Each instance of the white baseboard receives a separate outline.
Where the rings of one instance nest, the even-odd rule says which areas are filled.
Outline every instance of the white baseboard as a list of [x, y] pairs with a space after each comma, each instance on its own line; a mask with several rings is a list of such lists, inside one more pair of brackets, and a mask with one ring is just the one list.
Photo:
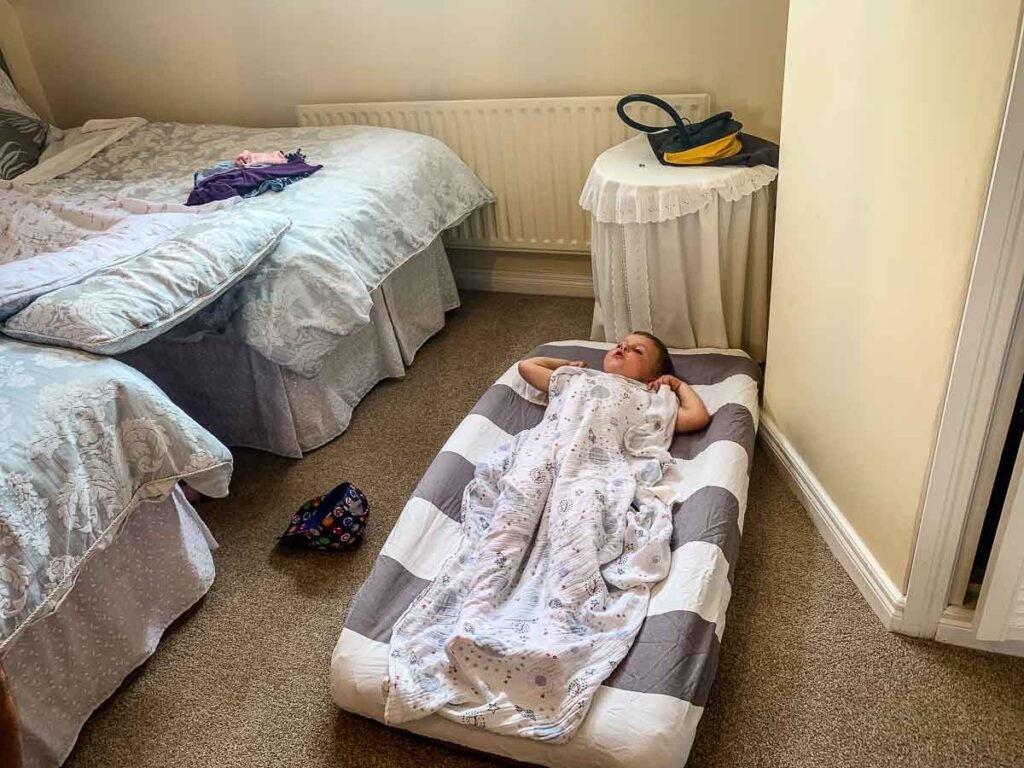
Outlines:
[[453, 272], [457, 285], [462, 289], [544, 295], [579, 297], [593, 297], [593, 287], [591, 278], [587, 275], [567, 274], [540, 271], [508, 270], [455, 266]]
[[888, 631], [899, 631], [905, 606], [905, 597], [888, 576], [812, 472], [771, 419], [762, 413], [759, 434], [762, 444], [794, 493], [810, 515], [817, 530], [826, 542], [833, 554], [844, 568]]

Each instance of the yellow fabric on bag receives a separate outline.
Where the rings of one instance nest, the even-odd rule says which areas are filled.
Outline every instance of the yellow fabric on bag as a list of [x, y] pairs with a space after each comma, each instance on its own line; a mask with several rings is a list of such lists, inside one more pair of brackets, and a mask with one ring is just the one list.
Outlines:
[[742, 149], [742, 144], [738, 137], [738, 131], [718, 140], [681, 152], [666, 152], [663, 157], [666, 163], [681, 165], [697, 165], [730, 157], [738, 153]]

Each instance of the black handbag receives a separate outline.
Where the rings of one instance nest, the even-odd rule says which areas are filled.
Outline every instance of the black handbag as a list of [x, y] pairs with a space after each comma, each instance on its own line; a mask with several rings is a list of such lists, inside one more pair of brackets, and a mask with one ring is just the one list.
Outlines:
[[[669, 104], [663, 100], [647, 94], [632, 94], [621, 98], [616, 107], [619, 116], [627, 125], [646, 134], [651, 147], [659, 161], [665, 165], [703, 165], [727, 159], [739, 153], [743, 147], [740, 138], [741, 123], [733, 119], [732, 112], [721, 112], [697, 123], [689, 123]], [[634, 102], [648, 103], [668, 113], [675, 126], [665, 127], [650, 126], [640, 123], [626, 114], [625, 107]]]

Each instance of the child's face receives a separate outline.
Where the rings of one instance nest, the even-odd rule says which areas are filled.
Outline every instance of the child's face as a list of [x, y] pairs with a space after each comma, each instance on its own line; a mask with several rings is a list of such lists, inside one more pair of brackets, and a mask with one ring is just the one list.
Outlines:
[[644, 336], [636, 335], [629, 335], [623, 339], [612, 349], [606, 354], [603, 364], [603, 371], [621, 375], [642, 382], [649, 382], [658, 376], [658, 350], [652, 341]]

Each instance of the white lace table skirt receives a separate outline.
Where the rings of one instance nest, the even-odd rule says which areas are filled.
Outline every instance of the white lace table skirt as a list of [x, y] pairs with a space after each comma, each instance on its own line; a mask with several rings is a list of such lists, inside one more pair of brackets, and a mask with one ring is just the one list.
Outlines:
[[715, 195], [703, 209], [666, 221], [644, 224], [592, 223], [592, 252], [595, 305], [591, 340], [616, 341], [635, 329], [653, 332], [672, 348], [712, 347], [742, 349], [763, 364], [766, 353], [774, 198], [774, 183], [732, 202]]

